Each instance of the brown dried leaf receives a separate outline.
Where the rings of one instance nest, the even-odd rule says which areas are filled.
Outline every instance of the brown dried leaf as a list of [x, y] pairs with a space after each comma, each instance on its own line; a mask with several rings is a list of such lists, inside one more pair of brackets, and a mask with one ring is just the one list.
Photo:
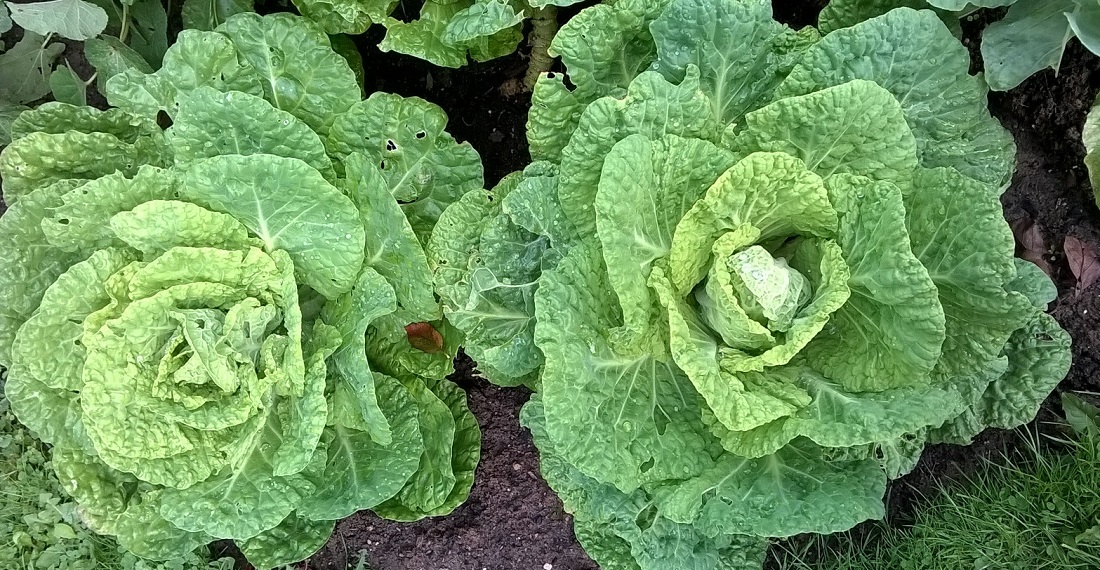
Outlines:
[[444, 342], [442, 336], [429, 322], [419, 322], [410, 324], [405, 326], [408, 341], [410, 345], [417, 349], [427, 353], [436, 353], [443, 349]]
[[1011, 224], [1011, 228], [1017, 241], [1020, 245], [1019, 257], [1036, 265], [1049, 276], [1053, 275], [1053, 268], [1044, 256], [1049, 251], [1040, 227], [1029, 218], [1025, 217], [1017, 220]]
[[1071, 271], [1077, 280], [1075, 294], [1079, 294], [1088, 288], [1100, 278], [1100, 263], [1097, 259], [1097, 254], [1093, 248], [1075, 236], [1066, 236], [1064, 246], [1066, 257]]
[[1047, 251], [1047, 245], [1045, 240], [1038, 225], [1033, 222], [1030, 218], [1025, 217], [1017, 220], [1011, 224], [1011, 228], [1017, 240], [1024, 249], [1032, 251], [1041, 254]]

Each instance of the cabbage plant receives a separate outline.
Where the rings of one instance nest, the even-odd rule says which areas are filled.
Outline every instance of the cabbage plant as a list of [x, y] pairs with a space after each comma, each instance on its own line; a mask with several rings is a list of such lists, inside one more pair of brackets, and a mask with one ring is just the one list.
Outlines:
[[17, 417], [52, 447], [52, 464], [91, 529], [116, 536], [125, 549], [148, 559], [170, 559], [216, 539], [234, 539], [255, 567], [269, 568], [303, 559], [326, 543], [336, 521], [364, 508], [401, 521], [446, 514], [467, 498], [480, 449], [480, 433], [461, 390], [446, 379], [459, 340], [434, 297], [422, 244], [445, 205], [483, 183], [478, 153], [446, 134], [444, 112], [425, 101], [376, 92], [364, 101], [352, 71], [321, 30], [299, 16], [241, 14], [211, 31], [183, 31], [157, 72], [126, 71], [107, 82], [108, 111], [51, 103], [19, 115], [12, 127], [13, 142], [0, 155], [6, 212], [0, 220], [4, 257], [0, 265], [0, 364], [7, 368], [6, 395]]
[[414, 17], [396, 0], [293, 0], [303, 15], [316, 20], [330, 33], [362, 34], [373, 24], [381, 24], [387, 31], [379, 47], [383, 51], [392, 51], [413, 56], [443, 67], [458, 68], [467, 64], [470, 58], [476, 61], [487, 61], [513, 53], [523, 38], [524, 21], [531, 19], [531, 29], [529, 42], [532, 47], [527, 89], [530, 90], [539, 73], [549, 70], [552, 61], [546, 54], [546, 48], [557, 29], [557, 8], [576, 4], [579, 0], [424, 0]]
[[935, 8], [946, 21], [957, 27], [957, 21], [981, 8], [1009, 7], [1003, 19], [990, 24], [982, 33], [981, 51], [987, 80], [992, 90], [1003, 91], [1012, 89], [1034, 74], [1048, 68], [1058, 72], [1066, 47], [1074, 37], [1093, 53], [1100, 55], [1100, 0], [832, 0], [821, 13], [820, 24], [823, 32], [848, 26], [898, 7]]
[[886, 482], [912, 469], [927, 442], [967, 442], [987, 426], [1009, 428], [1027, 422], [1069, 367], [1069, 338], [1044, 310], [1057, 291], [1037, 267], [1013, 258], [1014, 244], [998, 199], [1012, 174], [1014, 146], [1008, 133], [988, 114], [983, 80], [968, 74], [969, 56], [935, 13], [902, 8], [821, 37], [815, 29], [792, 30], [772, 20], [770, 2], [754, 0], [628, 0], [585, 9], [565, 26], [554, 42], [570, 73], [540, 78], [527, 128], [534, 164], [490, 191], [472, 191], [447, 209], [433, 232], [428, 251], [448, 318], [467, 334], [466, 347], [494, 382], [534, 384], [539, 391], [522, 413], [541, 453], [542, 473], [573, 515], [577, 537], [597, 562], [608, 569], [759, 568], [768, 538], [845, 530], [864, 520], [883, 517]]

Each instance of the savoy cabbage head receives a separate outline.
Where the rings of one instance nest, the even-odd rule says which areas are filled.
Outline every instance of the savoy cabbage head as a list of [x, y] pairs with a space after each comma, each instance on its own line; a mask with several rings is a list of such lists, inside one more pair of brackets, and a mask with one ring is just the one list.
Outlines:
[[968, 74], [969, 54], [933, 12], [899, 9], [822, 37], [813, 29], [794, 31], [772, 20], [769, 2], [758, 0], [629, 0], [587, 8], [564, 27], [554, 43], [569, 70], [570, 89], [561, 77], [545, 75], [536, 87], [527, 133], [535, 163], [491, 191], [470, 192], [443, 213], [428, 249], [448, 318], [467, 333], [466, 347], [495, 382], [535, 384], [539, 392], [523, 413], [541, 453], [543, 474], [575, 516], [577, 537], [603, 568], [759, 568], [765, 538], [838, 531], [882, 515], [886, 481], [913, 468], [926, 442], [966, 442], [987, 426], [1010, 427], [1026, 422], [1069, 368], [1069, 338], [1044, 311], [1056, 289], [1035, 266], [1013, 259], [1013, 237], [1001, 213], [999, 194], [1012, 175], [1014, 146], [1009, 135], [987, 112], [985, 83]]
[[[151, 559], [173, 558], [215, 539], [234, 539], [254, 565], [267, 568], [303, 559], [324, 544], [337, 520], [363, 508], [400, 521], [447, 513], [466, 499], [480, 452], [480, 435], [461, 390], [446, 380], [458, 341], [433, 294], [422, 243], [449, 202], [483, 183], [477, 152], [445, 134], [446, 115], [431, 103], [378, 93], [363, 101], [353, 72], [314, 25], [296, 16], [241, 14], [209, 32], [184, 31], [153, 75], [131, 70], [107, 82], [108, 111], [50, 103], [19, 115], [12, 127], [13, 141], [0, 156], [6, 212], [0, 220], [4, 257], [0, 265], [0, 363], [7, 369], [6, 396], [19, 419], [52, 446], [52, 463], [91, 529], [113, 535], [134, 554]], [[164, 131], [155, 122], [162, 112], [172, 124]], [[410, 343], [412, 331], [435, 342]]]

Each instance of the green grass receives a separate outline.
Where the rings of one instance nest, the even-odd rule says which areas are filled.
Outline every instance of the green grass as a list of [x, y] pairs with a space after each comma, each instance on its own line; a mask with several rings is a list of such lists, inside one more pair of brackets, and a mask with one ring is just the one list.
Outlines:
[[77, 506], [63, 492], [50, 464], [48, 449], [16, 420], [2, 394], [3, 383], [0, 379], [0, 567], [4, 570], [231, 570], [233, 566], [230, 560], [211, 562], [203, 554], [194, 553], [180, 560], [162, 564], [145, 561], [121, 551], [113, 538], [90, 532], [81, 521]]
[[979, 570], [1100, 569], [1100, 431], [1094, 422], [1077, 441], [1057, 441], [1068, 449], [1064, 454], [1042, 449], [1038, 434], [1028, 439], [1020, 458], [997, 464], [990, 462], [977, 472], [961, 481], [941, 488], [917, 514], [915, 523], [908, 529], [894, 529], [882, 523], [857, 539], [850, 535], [823, 537], [796, 550], [787, 547], [785, 568], [804, 570]]

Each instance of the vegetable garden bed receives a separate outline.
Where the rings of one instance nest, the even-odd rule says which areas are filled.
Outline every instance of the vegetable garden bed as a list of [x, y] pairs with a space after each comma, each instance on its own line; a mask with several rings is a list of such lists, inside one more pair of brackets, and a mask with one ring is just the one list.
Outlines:
[[[526, 389], [500, 389], [476, 378], [467, 368], [459, 383], [471, 392], [471, 409], [482, 424], [485, 448], [470, 500], [450, 517], [408, 524], [394, 523], [364, 512], [338, 524], [336, 538], [311, 562], [310, 568], [341, 568], [346, 556], [364, 547], [374, 568], [390, 570], [493, 568], [539, 569], [545, 564], [564, 570], [585, 570], [596, 568], [573, 537], [568, 515], [562, 514], [560, 503], [537, 475], [537, 454], [528, 434], [517, 422], [517, 412], [529, 395]], [[1100, 251], [1100, 217], [1083, 164], [1082, 124], [1100, 88], [1100, 59], [1075, 42], [1069, 46], [1059, 74], [1045, 70], [1007, 93], [990, 93], [990, 110], [1013, 135], [1018, 147], [1016, 176], [1002, 200], [1006, 217], [1022, 238], [1033, 223], [1044, 244], [1038, 253], [1049, 263], [1060, 292], [1050, 311], [1073, 338], [1073, 364], [1067, 377], [1047, 401], [1036, 422], [1052, 421], [1060, 391], [1100, 391], [1100, 281], [1081, 293], [1064, 251], [1065, 236], [1078, 237], [1094, 252]], [[380, 63], [367, 77], [376, 77], [376, 88], [424, 97], [440, 103], [454, 119], [450, 130], [461, 140], [470, 140], [483, 153], [487, 186], [525, 163], [526, 100], [504, 97], [494, 88], [521, 73], [524, 61], [518, 56], [470, 66], [458, 71], [441, 71], [410, 58], [371, 52], [367, 41], [365, 60]], [[899, 525], [910, 522], [924, 495], [933, 492], [938, 484], [975, 470], [983, 459], [993, 459], [1022, 443], [1010, 430], [986, 430], [971, 446], [941, 445], [928, 448], [914, 472], [892, 483], [888, 495], [888, 516]], [[812, 24], [823, 2], [810, 0], [775, 0], [775, 18], [794, 26]], [[981, 69], [977, 46], [985, 21], [966, 21], [964, 41], [975, 59], [974, 69]], [[489, 121], [501, 136], [486, 135], [479, 127]], [[447, 87], [439, 86], [439, 75], [446, 77]], [[1026, 246], [1020, 243], [1019, 252], [1026, 255]]]
[[[521, 569], [594, 570], [598, 568], [574, 537], [572, 520], [539, 473], [539, 455], [529, 431], [520, 424], [520, 410], [533, 394], [527, 387], [501, 388], [482, 379], [468, 358], [461, 356], [450, 379], [466, 392], [469, 407], [482, 429], [481, 459], [468, 500], [447, 516], [397, 523], [363, 510], [339, 522], [326, 545], [297, 569], [353, 569], [362, 556], [373, 570], [434, 570]], [[1016, 255], [1040, 265], [1059, 288], [1049, 311], [1072, 338], [1073, 363], [1066, 378], [1044, 404], [1037, 421], [1040, 429], [1059, 412], [1058, 395], [1064, 391], [1100, 391], [1100, 265], [1100, 216], [1083, 160], [1082, 125], [1100, 90], [1100, 59], [1074, 41], [1068, 48], [1057, 76], [1050, 70], [1040, 72], [1010, 91], [990, 93], [989, 110], [1011, 134], [1017, 146], [1015, 175], [1000, 201], [1017, 241]], [[440, 68], [413, 57], [377, 50], [383, 32], [373, 29], [355, 39], [364, 62], [366, 94], [384, 91], [407, 97], [420, 97], [440, 106], [450, 119], [446, 130], [460, 142], [468, 142], [481, 154], [486, 189], [529, 164], [526, 133], [530, 94], [514, 93], [512, 87], [526, 72], [528, 51], [457, 69]], [[887, 495], [887, 516], [894, 524], [905, 524], [922, 502], [921, 495], [1020, 444], [1011, 431], [988, 429], [968, 447], [940, 444], [927, 448], [913, 472], [891, 483]], [[824, 0], [774, 0], [775, 18], [795, 28], [815, 23]], [[972, 73], [982, 70], [980, 40], [984, 27], [1004, 14], [1002, 9], [962, 20], [963, 41], [972, 54]], [[94, 73], [77, 41], [67, 41], [63, 57], [79, 77], [87, 79]], [[91, 84], [87, 103], [105, 109], [106, 101]], [[566, 7], [558, 13], [563, 23], [578, 10]], [[768, 567], [780, 568], [781, 555], [772, 553]], [[236, 550], [222, 543], [218, 548], [238, 557]], [[21, 32], [17, 28], [3, 37], [10, 42]]]

